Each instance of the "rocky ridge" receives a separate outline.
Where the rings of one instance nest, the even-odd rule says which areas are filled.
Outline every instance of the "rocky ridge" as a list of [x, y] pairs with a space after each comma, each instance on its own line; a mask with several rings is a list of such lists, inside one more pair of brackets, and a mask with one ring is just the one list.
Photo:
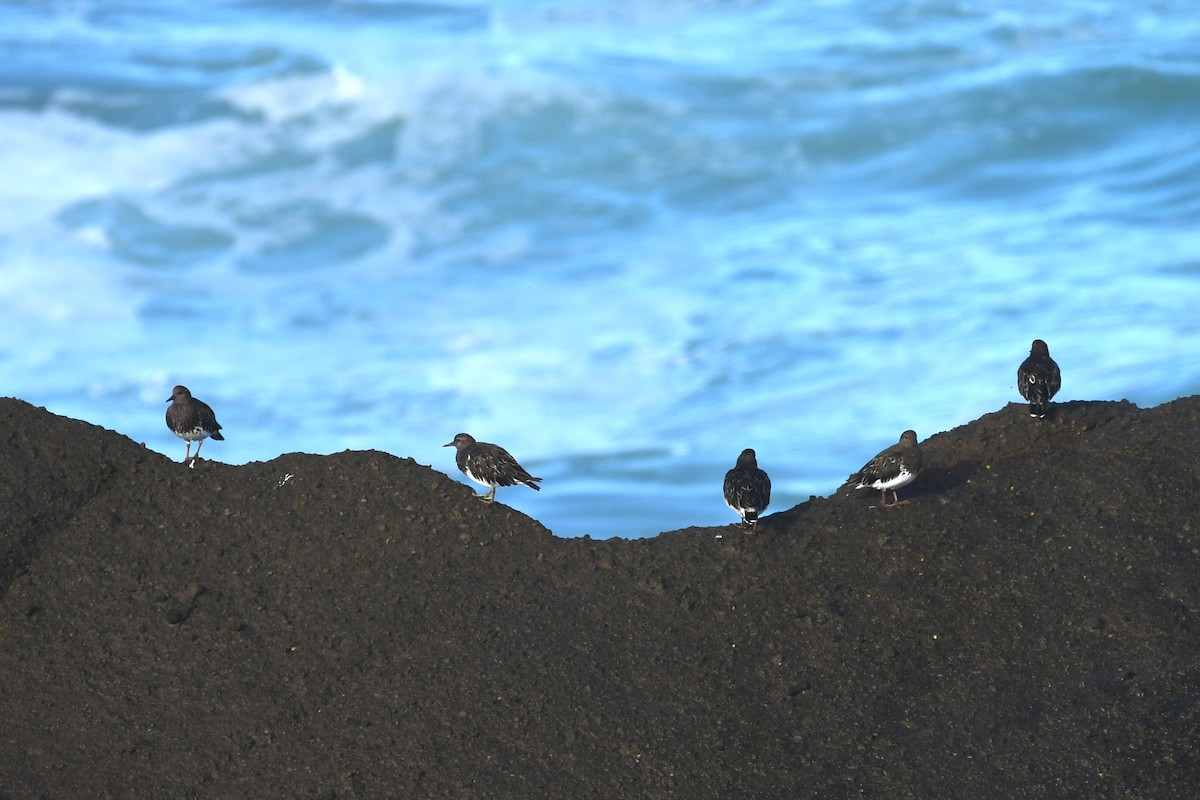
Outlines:
[[909, 507], [882, 510], [868, 492], [821, 497], [763, 518], [754, 537], [729, 527], [684, 529], [637, 540], [564, 539], [504, 505], [483, 506], [466, 486], [431, 468], [383, 453], [295, 454], [237, 467], [204, 460], [191, 470], [120, 435], [8, 398], [0, 406], [0, 798], [451, 797], [699, 798], [1192, 797], [1200, 783], [1200, 639], [1200, 556], [1196, 500], [1200, 479], [1200, 398], [1190, 397], [1147, 410], [1122, 402], [1065, 402], [1040, 421], [1015, 404], [923, 442], [927, 470], [905, 493]]

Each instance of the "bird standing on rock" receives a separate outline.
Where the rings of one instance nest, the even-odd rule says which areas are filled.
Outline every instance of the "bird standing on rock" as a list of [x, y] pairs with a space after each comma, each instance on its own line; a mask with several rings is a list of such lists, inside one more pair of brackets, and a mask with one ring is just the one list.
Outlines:
[[[881, 490], [881, 506], [886, 508], [901, 505], [907, 505], [909, 501], [899, 501], [896, 490], [909, 484], [917, 477], [923, 465], [923, 455], [917, 443], [917, 436], [914, 430], [907, 430], [901, 436], [898, 443], [887, 448], [874, 457], [861, 470], [848, 477], [846, 485], [853, 484], [855, 489], [870, 488]], [[886, 499], [887, 490], [892, 490], [893, 503], [888, 503]]]
[[1061, 385], [1061, 376], [1059, 366], [1050, 356], [1047, 345], [1043, 340], [1035, 339], [1032, 343], [1030, 354], [1020, 366], [1018, 370], [1018, 389], [1023, 398], [1030, 402], [1030, 417], [1044, 418], [1049, 401], [1057, 392]]
[[[198, 459], [203, 440], [210, 437], [216, 440], [225, 440], [220, 431], [222, 427], [217, 421], [214, 413], [210, 406], [192, 396], [188, 388], [181, 385], [176, 385], [167, 401], [173, 404], [166, 410], [166, 423], [172, 432], [187, 443], [184, 462], [191, 460], [190, 446], [193, 441], [198, 441], [196, 459]], [[190, 462], [194, 466], [195, 460]]]
[[459, 433], [445, 447], [455, 446], [456, 450], [456, 464], [463, 473], [473, 481], [489, 488], [488, 493], [477, 495], [487, 503], [494, 502], [496, 488], [500, 486], [525, 485], [540, 492], [540, 487], [536, 484], [541, 478], [532, 476], [503, 448], [494, 444], [477, 441], [467, 433]]
[[770, 501], [771, 483], [768, 474], [758, 467], [755, 450], [747, 448], [739, 455], [735, 467], [727, 472], [724, 481], [724, 498], [726, 503], [741, 519], [741, 525], [745, 533], [754, 534], [759, 515], [768, 507]]

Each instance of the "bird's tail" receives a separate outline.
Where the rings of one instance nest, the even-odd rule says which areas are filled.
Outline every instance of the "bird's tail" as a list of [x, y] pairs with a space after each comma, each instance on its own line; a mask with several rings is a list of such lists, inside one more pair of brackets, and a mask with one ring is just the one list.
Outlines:
[[217, 440], [224, 441], [224, 436], [218, 431], [211, 434], [211, 439]]
[[543, 479], [539, 477], [530, 477], [529, 479], [520, 481], [522, 484], [527, 486], [537, 491], [540, 491], [540, 487], [535, 482], [539, 482]]
[[1030, 416], [1040, 418], [1045, 416], [1045, 408], [1048, 401], [1048, 386], [1043, 381], [1030, 381], [1028, 396], [1030, 403]]

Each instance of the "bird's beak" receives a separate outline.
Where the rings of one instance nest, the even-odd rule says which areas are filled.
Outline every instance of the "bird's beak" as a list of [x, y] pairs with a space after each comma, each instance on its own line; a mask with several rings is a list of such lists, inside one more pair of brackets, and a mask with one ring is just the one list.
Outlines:
[[447, 447], [455, 445], [453, 441], [444, 445], [443, 446], [443, 447]]
[[165, 402], [169, 402], [168, 403], [173, 401], [173, 397], [168, 397]]

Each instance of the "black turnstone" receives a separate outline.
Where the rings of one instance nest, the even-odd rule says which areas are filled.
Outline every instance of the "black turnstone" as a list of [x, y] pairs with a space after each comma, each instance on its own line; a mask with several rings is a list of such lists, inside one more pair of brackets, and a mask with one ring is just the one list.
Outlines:
[[757, 466], [756, 455], [754, 449], [744, 449], [738, 458], [735, 467], [727, 472], [724, 481], [724, 498], [726, 503], [741, 519], [741, 525], [745, 533], [754, 534], [759, 515], [768, 507], [770, 501], [771, 483], [768, 474]]
[[[886, 507], [908, 505], [908, 501], [899, 501], [896, 490], [911, 483], [918, 475], [923, 465], [923, 455], [917, 443], [917, 434], [912, 430], [907, 430], [901, 436], [898, 443], [887, 448], [874, 457], [859, 471], [847, 478], [846, 485], [853, 485], [855, 489], [870, 488], [881, 490], [881, 506]], [[890, 504], [885, 500], [888, 489], [892, 491], [894, 502]]]
[[445, 447], [454, 446], [456, 450], [456, 464], [463, 473], [473, 481], [489, 488], [488, 492], [478, 496], [488, 503], [494, 502], [496, 488], [500, 486], [510, 486], [522, 484], [540, 492], [539, 482], [541, 478], [531, 476], [504, 448], [494, 444], [477, 441], [467, 433], [459, 433]]
[[166, 410], [166, 422], [169, 428], [174, 434], [187, 442], [184, 462], [188, 462], [191, 457], [190, 446], [193, 441], [199, 441], [195, 458], [199, 457], [200, 450], [204, 439], [210, 437], [216, 440], [225, 440], [220, 431], [222, 426], [217, 422], [213, 410], [205, 403], [193, 397], [187, 387], [176, 385], [167, 401], [173, 404]]
[[1059, 367], [1050, 356], [1047, 344], [1043, 340], [1035, 339], [1032, 343], [1030, 354], [1020, 365], [1017, 375], [1019, 392], [1030, 404], [1030, 417], [1044, 418], [1047, 405], [1061, 387], [1061, 376]]

